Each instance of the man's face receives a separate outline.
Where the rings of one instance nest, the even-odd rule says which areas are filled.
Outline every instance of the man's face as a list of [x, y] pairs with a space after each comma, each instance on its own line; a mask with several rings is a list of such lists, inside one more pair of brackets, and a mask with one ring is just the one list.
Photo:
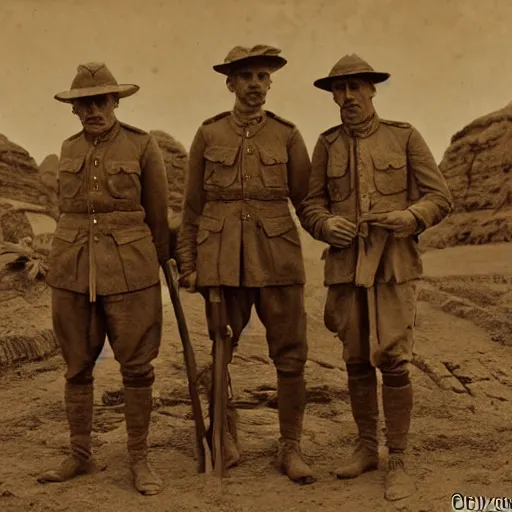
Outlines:
[[116, 119], [114, 111], [117, 106], [118, 102], [117, 98], [112, 95], [106, 94], [77, 99], [73, 103], [73, 111], [79, 118], [83, 126], [84, 130], [92, 135], [100, 135], [112, 127]]
[[357, 122], [365, 118], [373, 109], [372, 99], [375, 94], [375, 90], [374, 85], [369, 81], [358, 77], [356, 78], [347, 78], [335, 80], [332, 85], [333, 98], [336, 104], [340, 105], [342, 118], [349, 122]]
[[239, 102], [251, 108], [257, 108], [262, 106], [266, 100], [266, 95], [271, 85], [270, 70], [268, 67], [261, 65], [254, 65], [241, 68], [233, 72], [228, 79], [227, 83], [229, 91], [234, 92]]

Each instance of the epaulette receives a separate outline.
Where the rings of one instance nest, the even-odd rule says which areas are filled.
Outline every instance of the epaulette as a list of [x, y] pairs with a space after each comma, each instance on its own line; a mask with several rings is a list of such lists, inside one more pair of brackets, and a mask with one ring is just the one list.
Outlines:
[[231, 112], [229, 111], [225, 111], [207, 119], [201, 124], [205, 125], [210, 124], [216, 122], [221, 119], [225, 118], [226, 116], [230, 115]]
[[386, 124], [402, 128], [411, 128], [412, 126], [410, 123], [398, 121], [382, 119], [379, 119], [380, 122]]
[[328, 129], [321, 133], [322, 136], [330, 143], [334, 141], [339, 135], [340, 130], [342, 125], [340, 124], [339, 124]]
[[119, 122], [120, 125], [124, 128], [130, 131], [141, 134], [146, 135], [149, 133], [141, 129], [127, 124], [123, 122]]
[[290, 121], [279, 116], [273, 112], [271, 111], [266, 110], [265, 112], [267, 115], [267, 116], [272, 118], [282, 123], [291, 127], [295, 127], [296, 125]]

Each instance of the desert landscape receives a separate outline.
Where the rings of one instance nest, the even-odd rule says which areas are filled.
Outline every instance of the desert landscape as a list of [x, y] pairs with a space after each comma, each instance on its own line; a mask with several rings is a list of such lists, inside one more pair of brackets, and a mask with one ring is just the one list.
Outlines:
[[[392, 504], [383, 500], [383, 470], [368, 473], [353, 481], [338, 481], [331, 472], [350, 454], [356, 431], [351, 415], [340, 343], [323, 325], [323, 245], [301, 232], [308, 279], [306, 287], [310, 352], [307, 368], [308, 404], [304, 429], [303, 449], [319, 480], [311, 486], [298, 487], [273, 468], [278, 432], [275, 373], [267, 354], [263, 329], [255, 314], [243, 337], [231, 368], [239, 421], [242, 461], [222, 481], [197, 473], [194, 452], [194, 431], [181, 344], [167, 288], [163, 286], [165, 329], [161, 353], [156, 363], [155, 399], [150, 438], [150, 459], [166, 484], [160, 495], [144, 498], [133, 489], [127, 462], [120, 373], [107, 345], [96, 368], [94, 439], [95, 453], [109, 464], [105, 472], [61, 484], [37, 484], [36, 476], [68, 452], [68, 434], [63, 404], [64, 367], [52, 332], [48, 289], [45, 284], [46, 260], [58, 212], [55, 207], [57, 155], [49, 155], [38, 165], [26, 150], [0, 135], [0, 388], [2, 413], [0, 483], [0, 508], [1, 512], [234, 511], [377, 511], [440, 512], [451, 510], [451, 494], [512, 497], [512, 238], [512, 104], [472, 122], [454, 135], [440, 165], [456, 200], [454, 214], [420, 237], [424, 268], [417, 312], [414, 361], [411, 370], [416, 393], [410, 440], [409, 470], [418, 483], [415, 496]], [[154, 132], [166, 159], [172, 214], [178, 214], [187, 156], [185, 148], [169, 134]], [[210, 362], [209, 347], [201, 296], [181, 293], [196, 357], [200, 368]], [[381, 467], [385, 468], [385, 452], [382, 448]]]

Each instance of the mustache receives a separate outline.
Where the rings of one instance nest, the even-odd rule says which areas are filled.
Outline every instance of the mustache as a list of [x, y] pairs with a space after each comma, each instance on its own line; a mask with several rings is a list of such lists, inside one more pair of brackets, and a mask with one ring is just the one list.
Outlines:
[[358, 106], [358, 103], [354, 101], [347, 101], [343, 103], [342, 108], [347, 108], [353, 106]]
[[99, 116], [88, 116], [85, 121], [88, 122], [99, 122], [103, 121], [103, 118]]

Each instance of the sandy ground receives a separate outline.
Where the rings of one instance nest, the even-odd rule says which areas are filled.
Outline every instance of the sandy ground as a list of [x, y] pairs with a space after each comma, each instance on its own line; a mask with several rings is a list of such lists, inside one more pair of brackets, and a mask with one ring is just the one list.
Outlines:
[[[108, 348], [103, 353], [96, 370], [94, 442], [96, 453], [108, 462], [108, 470], [98, 475], [81, 477], [69, 483], [40, 485], [35, 481], [38, 473], [59, 461], [69, 448], [63, 405], [63, 366], [59, 355], [5, 371], [0, 377], [1, 445], [0, 482], [0, 508], [1, 512], [201, 511], [381, 511], [442, 512], [451, 510], [450, 496], [456, 492], [472, 495], [512, 497], [512, 356], [510, 320], [512, 308], [512, 244], [482, 248], [469, 247], [430, 252], [425, 255], [425, 280], [420, 295], [412, 376], [415, 386], [415, 406], [410, 437], [409, 471], [417, 481], [418, 490], [415, 497], [391, 504], [383, 500], [383, 468], [350, 481], [337, 481], [331, 472], [350, 454], [355, 434], [349, 403], [339, 341], [324, 329], [322, 319], [325, 290], [322, 285], [321, 246], [304, 236], [304, 246], [308, 270], [307, 303], [309, 322], [310, 358], [307, 365], [308, 405], [304, 428], [303, 449], [319, 480], [313, 485], [300, 488], [274, 469], [278, 425], [275, 404], [275, 372], [269, 361], [262, 327], [254, 314], [231, 368], [240, 418], [239, 428], [244, 457], [238, 467], [231, 470], [222, 482], [197, 474], [193, 450], [193, 430], [181, 346], [172, 308], [167, 298], [165, 309], [165, 333], [160, 356], [156, 363], [157, 378], [150, 438], [150, 459], [166, 484], [160, 496], [143, 498], [132, 488], [125, 449], [125, 430], [122, 405], [103, 405], [102, 393], [119, 389], [121, 381], [118, 368]], [[205, 335], [202, 305], [197, 295], [182, 295], [199, 366], [209, 361], [209, 342]], [[381, 468], [385, 467], [385, 452], [383, 448]]]

